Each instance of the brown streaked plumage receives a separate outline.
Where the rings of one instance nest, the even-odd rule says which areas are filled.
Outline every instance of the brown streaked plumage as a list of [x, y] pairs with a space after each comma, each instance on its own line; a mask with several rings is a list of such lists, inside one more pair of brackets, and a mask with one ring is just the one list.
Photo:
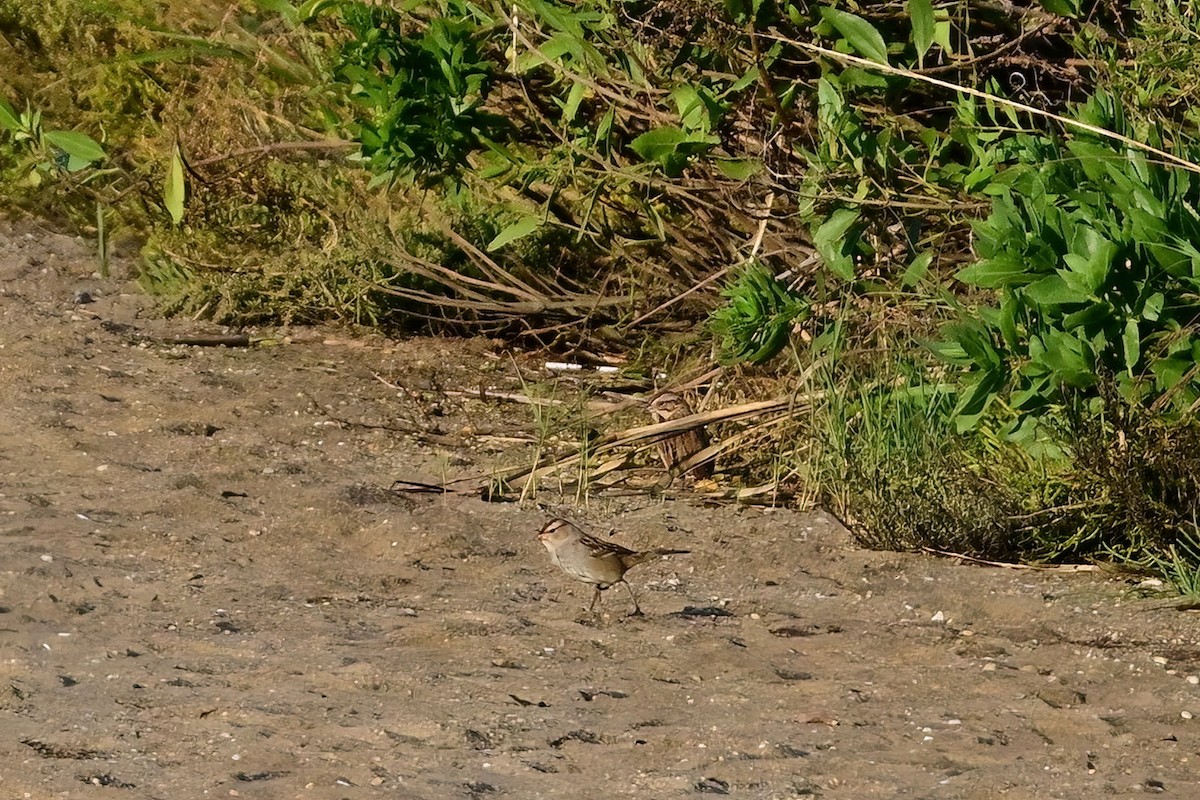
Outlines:
[[[658, 445], [659, 453], [668, 472], [674, 476], [679, 465], [692, 455], [708, 446], [709, 440], [704, 428], [694, 428], [676, 434], [660, 441]], [[692, 415], [694, 411], [684, 398], [672, 392], [665, 392], [656, 397], [649, 405], [650, 415], [658, 422], [664, 422]], [[688, 473], [697, 478], [710, 478], [713, 472], [712, 462], [706, 462], [690, 469]]]
[[557, 518], [549, 521], [538, 534], [538, 540], [547, 548], [553, 562], [571, 577], [596, 587], [588, 610], [593, 610], [602, 591], [617, 583], [625, 584], [634, 604], [633, 615], [642, 614], [631, 586], [624, 579], [625, 573], [634, 566], [665, 555], [686, 554], [687, 550], [660, 548], [643, 551], [635, 551], [614, 543], [601, 540], [589, 535], [567, 520]]

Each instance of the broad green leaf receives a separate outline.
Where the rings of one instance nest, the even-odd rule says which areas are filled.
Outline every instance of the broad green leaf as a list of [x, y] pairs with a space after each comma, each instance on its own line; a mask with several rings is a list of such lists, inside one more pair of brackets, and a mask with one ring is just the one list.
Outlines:
[[1196, 358], [1195, 352], [1196, 348], [1200, 348], [1200, 341], [1195, 341], [1188, 335], [1173, 337], [1167, 348], [1168, 355], [1177, 356], [1181, 354], [1188, 358]]
[[917, 52], [918, 66], [923, 66], [924, 58], [934, 41], [935, 23], [932, 0], [908, 0], [907, 8], [912, 24], [912, 39]]
[[759, 79], [760, 72], [757, 67], [753, 67], [744, 75], [726, 89], [722, 96], [739, 92], [747, 88]]
[[727, 177], [733, 180], [744, 181], [749, 179], [762, 170], [763, 166], [761, 162], [753, 159], [720, 159], [715, 162], [718, 169]]
[[67, 158], [66, 169], [69, 172], [77, 172], [88, 167], [91, 161], [72, 155]]
[[925, 251], [915, 258], [905, 271], [901, 278], [901, 284], [902, 288], [910, 288], [920, 282], [926, 275], [933, 258], [933, 251]]
[[839, 83], [845, 90], [864, 89], [886, 89], [888, 85], [887, 78], [871, 68], [863, 68], [855, 66], [846, 66], [839, 75]]
[[828, 7], [821, 7], [820, 12], [824, 20], [830, 24], [845, 38], [847, 42], [859, 55], [882, 64], [888, 64], [887, 47], [881, 35], [868, 21], [856, 15]]
[[814, 244], [819, 247], [841, 242], [848, 230], [859, 219], [860, 213], [857, 209], [838, 208], [834, 211], [825, 222], [821, 224], [814, 234]]
[[[1113, 308], [1109, 303], [1092, 301], [1081, 309], [1063, 317], [1061, 327], [1065, 330], [1072, 330], [1078, 328], [1083, 328], [1094, 330], [1095, 326], [1103, 324], [1112, 318]], [[1101, 350], [1107, 348], [1107, 341], [1100, 346]]]
[[1004, 387], [1007, 381], [1007, 375], [1001, 370], [983, 372], [976, 380], [964, 387], [964, 392], [954, 412], [956, 428], [959, 433], [964, 433], [976, 427], [986, 410]]
[[1157, 321], [1161, 314], [1165, 302], [1165, 298], [1162, 292], [1155, 292], [1146, 301], [1143, 307], [1142, 313], [1142, 317], [1148, 321]]
[[854, 280], [853, 260], [843, 252], [846, 234], [859, 218], [860, 211], [851, 209], [841, 208], [836, 210], [816, 230], [813, 235], [814, 246], [832, 272], [845, 280]]
[[1039, 406], [1044, 405], [1047, 399], [1044, 393], [1047, 387], [1048, 380], [1044, 377], [1035, 380], [1025, 387], [1012, 392], [1009, 401], [1013, 408], [1019, 410], [1027, 410]]
[[664, 126], [643, 133], [630, 142], [629, 147], [645, 161], [658, 161], [665, 155], [672, 153], [677, 148], [679, 144], [688, 140], [689, 134], [678, 127], [670, 126]]
[[736, 22], [743, 23], [753, 19], [761, 6], [763, 0], [724, 0], [724, 5], [727, 12]]
[[1151, 242], [1146, 245], [1147, 250], [1158, 266], [1171, 275], [1180, 275], [1194, 272], [1191, 261], [1186, 254], [1180, 252], [1178, 248], [1174, 246], [1157, 242]]
[[952, 54], [953, 50], [951, 36], [952, 29], [949, 19], [940, 19], [935, 23], [933, 40], [947, 53]]
[[582, 81], [577, 81], [573, 83], [563, 107], [562, 121], [568, 124], [574, 121], [581, 103], [584, 98], [588, 87]]
[[1163, 392], [1171, 391], [1193, 368], [1194, 362], [1189, 358], [1164, 358], [1152, 360], [1150, 364], [1150, 369], [1155, 376], [1158, 389]]
[[1137, 320], [1131, 318], [1126, 323], [1123, 338], [1123, 345], [1125, 364], [1131, 377], [1140, 357], [1140, 335]]
[[696, 88], [690, 85], [684, 84], [672, 91], [671, 96], [675, 103], [684, 130], [708, 133], [711, 129], [704, 99]]
[[985, 370], [997, 370], [1003, 365], [1004, 358], [997, 350], [990, 330], [981, 324], [973, 324], [957, 329], [957, 339], [973, 362], [978, 367]]
[[1060, 275], [1056, 274], [1046, 277], [1024, 288], [1024, 297], [1040, 306], [1062, 305], [1088, 302], [1091, 294], [1072, 288]]
[[982, 164], [974, 169], [962, 179], [963, 189], [969, 192], [979, 192], [986, 188], [989, 183], [996, 176], [996, 166], [989, 164]]
[[1074, 18], [1080, 14], [1080, 0], [1039, 0], [1039, 3], [1048, 11], [1061, 16]]
[[1091, 350], [1087, 343], [1069, 333], [1057, 330], [1049, 330], [1045, 336], [1045, 349], [1041, 360], [1054, 371], [1055, 376], [1061, 383], [1078, 388], [1085, 388], [1094, 385], [1096, 378], [1091, 357]]
[[1019, 336], [1017, 326], [1017, 317], [1020, 307], [1020, 303], [1015, 293], [1008, 293], [1002, 302], [999, 310], [997, 324], [1005, 345], [1011, 349], [1016, 349], [1019, 344]]
[[968, 366], [973, 363], [962, 346], [956, 341], [926, 341], [923, 345], [940, 358], [950, 363], [961, 366]]
[[607, 141], [611, 134], [613, 125], [615, 120], [615, 108], [610, 108], [602, 117], [596, 128], [595, 137], [593, 142], [595, 146], [603, 152], [607, 152], [610, 149]]
[[1067, 284], [1077, 288], [1088, 295], [1095, 294], [1103, 284], [1108, 272], [1108, 265], [1100, 262], [1096, 259], [1073, 253], [1065, 253], [1062, 259], [1070, 269], [1059, 271]]
[[[1119, 252], [1119, 246], [1102, 235], [1093, 225], [1078, 224], [1071, 233], [1070, 240], [1071, 252], [1064, 255], [1064, 261], [1082, 281], [1082, 285], [1091, 293], [1095, 293], [1105, 284], [1109, 271]], [[1064, 276], [1070, 283], [1070, 277]]]
[[658, 162], [669, 176], [676, 177], [682, 173], [691, 157], [706, 152], [721, 141], [717, 136], [686, 132], [676, 127], [667, 126], [646, 132], [634, 139], [628, 146], [645, 160]]
[[487, 251], [493, 252], [507, 244], [530, 234], [540, 228], [544, 221], [541, 216], [526, 216], [501, 230], [487, 246]]
[[182, 220], [184, 211], [185, 187], [181, 154], [177, 144], [173, 150], [167, 173], [163, 194], [164, 204], [174, 223], [178, 224]]
[[104, 149], [90, 136], [79, 132], [54, 130], [45, 132], [43, 136], [46, 141], [83, 165], [103, 161], [106, 156]]
[[927, 347], [941, 358], [959, 366], [968, 366], [987, 371], [1000, 368], [1004, 360], [995, 348], [991, 334], [986, 326], [978, 320], [969, 320], [944, 326], [942, 330], [944, 341], [926, 343]]
[[23, 130], [18, 113], [2, 98], [0, 98], [0, 126], [2, 126], [11, 132], [16, 133]]
[[1012, 285], [1020, 285], [1028, 282], [1031, 277], [1023, 264], [1005, 256], [980, 261], [959, 271], [955, 276], [957, 280], [967, 284], [984, 288], [995, 288]]

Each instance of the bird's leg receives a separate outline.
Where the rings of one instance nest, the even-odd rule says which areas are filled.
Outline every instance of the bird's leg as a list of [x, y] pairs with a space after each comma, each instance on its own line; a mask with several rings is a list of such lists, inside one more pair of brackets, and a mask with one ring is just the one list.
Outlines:
[[630, 585], [627, 581], [622, 580], [621, 583], [626, 586], [626, 588], [629, 593], [635, 607], [629, 616], [642, 616], [643, 612], [641, 610], [635, 595]]
[[588, 609], [589, 613], [593, 611], [597, 602], [601, 597], [601, 588], [597, 585], [594, 589], [594, 594]]

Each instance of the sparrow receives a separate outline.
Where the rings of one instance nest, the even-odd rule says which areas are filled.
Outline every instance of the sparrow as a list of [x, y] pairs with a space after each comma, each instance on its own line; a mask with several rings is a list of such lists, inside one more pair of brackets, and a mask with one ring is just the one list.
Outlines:
[[[709, 440], [703, 428], [692, 428], [675, 434], [658, 442], [657, 446], [664, 465], [673, 478], [678, 465], [689, 457], [709, 445]], [[665, 392], [656, 397], [647, 407], [655, 422], [663, 422], [691, 415], [695, 412], [684, 398], [672, 392]], [[688, 471], [697, 478], [710, 478], [714, 469], [710, 462], [697, 465]]]
[[634, 604], [633, 616], [642, 613], [631, 586], [624, 580], [625, 573], [634, 566], [665, 555], [686, 554], [687, 550], [660, 548], [643, 551], [635, 551], [611, 542], [603, 541], [587, 534], [567, 520], [557, 518], [549, 521], [538, 534], [538, 539], [549, 551], [552, 561], [571, 577], [594, 586], [594, 593], [588, 610], [592, 611], [604, 590], [617, 583], [625, 585]]

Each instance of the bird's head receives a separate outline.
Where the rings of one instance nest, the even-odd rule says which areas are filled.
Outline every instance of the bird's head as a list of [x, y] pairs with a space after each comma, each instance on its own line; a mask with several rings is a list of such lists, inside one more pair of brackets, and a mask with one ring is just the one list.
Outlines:
[[549, 548], [569, 538], [574, 527], [571, 523], [563, 519], [555, 518], [546, 523], [539, 532], [537, 539]]
[[665, 420], [669, 419], [683, 407], [683, 399], [678, 395], [671, 392], [665, 392], [657, 397], [649, 404], [648, 408], [652, 415], [660, 420]]

